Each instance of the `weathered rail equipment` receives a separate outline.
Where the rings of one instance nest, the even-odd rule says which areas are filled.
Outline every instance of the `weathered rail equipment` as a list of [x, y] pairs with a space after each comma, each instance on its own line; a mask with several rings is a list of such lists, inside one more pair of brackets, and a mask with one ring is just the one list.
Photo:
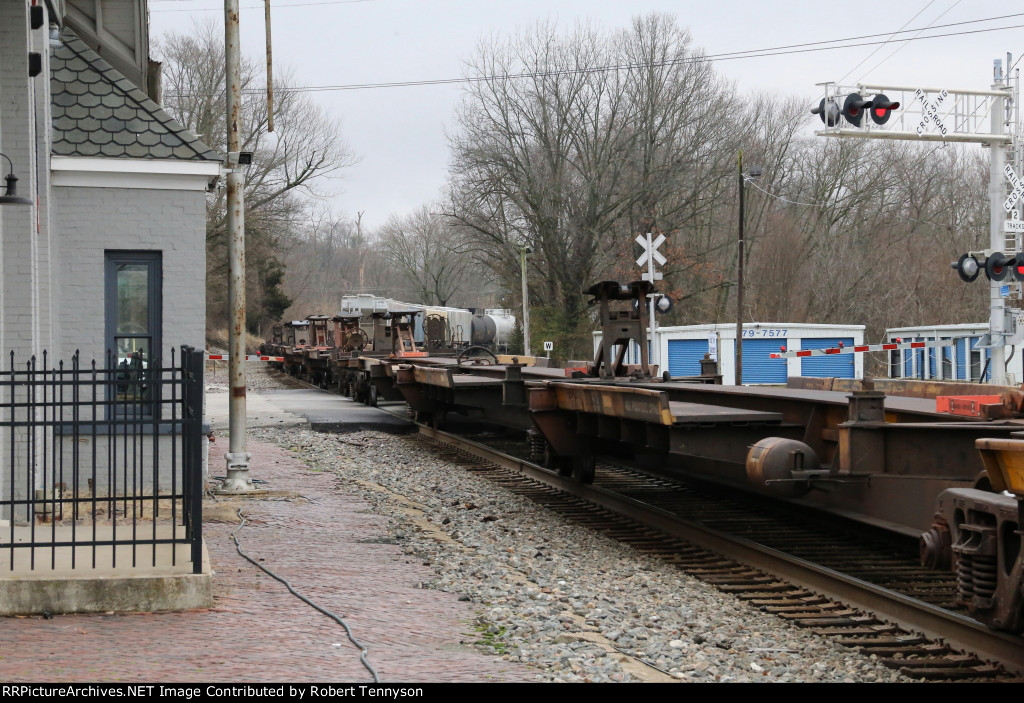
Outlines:
[[333, 328], [329, 324], [332, 320], [331, 316], [323, 315], [309, 315], [306, 319], [309, 323], [308, 331], [310, 344], [303, 349], [305, 375], [311, 383], [326, 388], [333, 382], [334, 374], [333, 350], [335, 345]]
[[[987, 386], [979, 398], [977, 384], [794, 377], [785, 387], [725, 387], [712, 367], [698, 378], [666, 379], [620, 363], [619, 347], [632, 342], [647, 344], [641, 315], [613, 309], [615, 301], [632, 306], [631, 300], [647, 294], [648, 283], [625, 286], [606, 281], [587, 290], [601, 306], [602, 328], [615, 343], [598, 349], [596, 361], [582, 369], [537, 368], [517, 363], [464, 363], [435, 359], [392, 360], [387, 372], [420, 421], [439, 426], [454, 412], [526, 433], [536, 454], [547, 466], [585, 482], [594, 479], [597, 456], [608, 453], [631, 457], [654, 472], [693, 476], [821, 509], [920, 540], [923, 562], [940, 569], [955, 568], [963, 583], [961, 599], [975, 617], [991, 627], [1016, 632], [1023, 630], [1021, 510], [1018, 499], [1003, 495], [1000, 486], [1014, 487], [1024, 497], [1024, 394], [1017, 388]], [[993, 451], [1004, 468], [996, 479]]]
[[[371, 340], [359, 339], [360, 347], [334, 355], [340, 391], [360, 401], [405, 400], [419, 422], [442, 428], [452, 412], [499, 426], [528, 438], [532, 455], [551, 469], [585, 483], [594, 480], [598, 455], [626, 456], [654, 472], [695, 477], [813, 507], [919, 539], [923, 563], [937, 569], [956, 570], [962, 604], [982, 623], [1019, 634], [1024, 628], [1024, 566], [1021, 501], [1024, 497], [1024, 395], [1019, 388], [988, 386], [980, 396], [977, 384], [871, 379], [791, 378], [785, 387], [723, 386], [713, 359], [705, 359], [700, 376], [681, 378], [656, 375], [641, 354], [641, 365], [622, 364], [625, 345], [647, 346], [644, 300], [653, 287], [646, 280], [625, 285], [606, 280], [586, 290], [599, 307], [604, 340], [593, 362], [573, 362], [567, 369], [546, 365], [549, 360], [503, 356], [472, 347], [452, 356], [426, 356], [412, 340], [416, 310], [377, 311]], [[304, 327], [285, 325], [281, 336], [290, 343], [309, 339]], [[349, 327], [352, 341], [357, 339], [356, 320], [335, 318], [335, 324]], [[335, 326], [334, 346], [344, 338]]]

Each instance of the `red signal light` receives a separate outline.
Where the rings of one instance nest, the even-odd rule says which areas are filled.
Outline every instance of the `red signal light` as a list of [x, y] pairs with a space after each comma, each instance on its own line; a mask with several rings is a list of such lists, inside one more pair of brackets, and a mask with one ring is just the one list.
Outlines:
[[1010, 271], [1015, 281], [1024, 281], [1024, 260], [1019, 260], [1015, 257], [1014, 262], [1010, 266]]
[[987, 277], [991, 280], [996, 281], [1003, 281], [1007, 276], [1011, 267], [1015, 265], [1015, 258], [1007, 256], [1001, 252], [995, 252], [987, 257], [984, 266]]
[[846, 98], [843, 105], [842, 114], [849, 123], [859, 128], [863, 119], [863, 111], [871, 108], [873, 104], [872, 101], [863, 99], [861, 95], [857, 93], [850, 93]]
[[889, 120], [892, 111], [899, 109], [901, 104], [897, 102], [890, 101], [886, 95], [882, 94], [876, 94], [871, 101], [871, 117], [874, 122], [879, 125], [884, 124]]

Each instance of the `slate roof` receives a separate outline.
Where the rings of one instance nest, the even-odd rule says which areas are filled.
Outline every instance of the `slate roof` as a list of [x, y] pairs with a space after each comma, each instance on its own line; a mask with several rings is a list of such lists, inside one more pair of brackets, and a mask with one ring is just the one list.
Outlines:
[[66, 28], [61, 34], [63, 46], [54, 50], [51, 60], [51, 87], [53, 138], [52, 154], [63, 156], [123, 157], [148, 159], [221, 160], [219, 155], [172, 118], [140, 89], [93, 51], [70, 30]]

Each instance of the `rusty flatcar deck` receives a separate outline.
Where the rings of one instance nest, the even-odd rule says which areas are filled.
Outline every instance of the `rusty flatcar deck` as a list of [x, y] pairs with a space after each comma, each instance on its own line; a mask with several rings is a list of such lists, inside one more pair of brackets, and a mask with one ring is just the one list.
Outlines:
[[763, 423], [780, 422], [784, 419], [782, 413], [751, 410], [745, 410], [703, 403], [696, 403], [680, 401], [669, 401], [669, 408], [674, 425], [694, 424], [707, 425], [722, 423]]

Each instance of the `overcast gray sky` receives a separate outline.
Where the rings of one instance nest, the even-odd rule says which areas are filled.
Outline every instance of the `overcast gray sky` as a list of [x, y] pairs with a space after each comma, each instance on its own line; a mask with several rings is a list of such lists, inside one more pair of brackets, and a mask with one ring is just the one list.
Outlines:
[[[1021, 4], [990, 0], [857, 0], [847, 3], [798, 0], [272, 0], [274, 68], [289, 67], [300, 86], [335, 86], [454, 78], [462, 75], [462, 60], [473, 55], [481, 39], [504, 35], [545, 18], [569, 27], [581, 20], [609, 30], [625, 27], [633, 16], [656, 11], [672, 13], [709, 55], [821, 42], [844, 47], [812, 52], [781, 49], [776, 56], [715, 61], [717, 71], [745, 92], [762, 91], [813, 98], [821, 91], [814, 84], [831, 80], [851, 84], [860, 80], [951, 89], [985, 89], [991, 84], [993, 59], [1024, 55], [1024, 16]], [[333, 211], [350, 216], [363, 211], [365, 226], [381, 225], [391, 213], [404, 214], [437, 197], [445, 182], [448, 154], [444, 133], [461, 93], [458, 84], [388, 88], [318, 91], [313, 98], [341, 123], [343, 137], [362, 161], [325, 185]], [[169, 31], [189, 32], [196, 17], [223, 19], [223, 0], [150, 0], [151, 32], [154, 39]], [[264, 42], [263, 0], [240, 0], [244, 53], [262, 57]], [[854, 38], [929, 27], [934, 29], [901, 34], [900, 38], [946, 34], [950, 36], [865, 45], [888, 37]]]

